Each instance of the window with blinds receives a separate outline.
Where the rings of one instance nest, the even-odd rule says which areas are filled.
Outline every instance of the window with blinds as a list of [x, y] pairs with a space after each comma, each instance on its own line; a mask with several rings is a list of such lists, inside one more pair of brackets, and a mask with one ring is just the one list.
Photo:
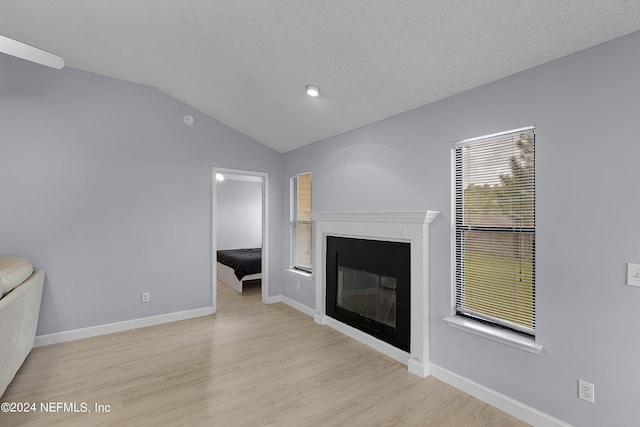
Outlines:
[[535, 137], [534, 128], [530, 127], [463, 141], [453, 145], [455, 209], [455, 266], [456, 314], [502, 326], [529, 335], [535, 335]]
[[311, 173], [307, 173], [292, 177], [292, 199], [293, 203], [292, 216], [292, 266], [296, 269], [311, 273], [312, 269], [312, 230], [310, 212], [311, 214], [311, 189], [312, 177]]

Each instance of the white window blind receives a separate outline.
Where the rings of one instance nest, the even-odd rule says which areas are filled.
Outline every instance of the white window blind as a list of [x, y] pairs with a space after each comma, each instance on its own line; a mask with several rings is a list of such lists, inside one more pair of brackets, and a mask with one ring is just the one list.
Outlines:
[[309, 173], [294, 176], [292, 179], [293, 198], [292, 227], [292, 243], [293, 249], [292, 253], [293, 257], [292, 264], [294, 268], [311, 273], [312, 269], [312, 230], [310, 214], [311, 212], [311, 198], [312, 175]]
[[535, 137], [534, 128], [525, 128], [460, 142], [453, 145], [455, 201], [455, 266], [456, 314], [503, 326], [530, 335], [535, 335]]

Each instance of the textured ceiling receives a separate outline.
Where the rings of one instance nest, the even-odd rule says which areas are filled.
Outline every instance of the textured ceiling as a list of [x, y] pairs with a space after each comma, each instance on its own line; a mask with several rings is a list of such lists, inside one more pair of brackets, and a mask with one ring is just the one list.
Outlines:
[[[495, 80], [640, 29], [640, 0], [281, 0], [0, 0], [0, 33], [63, 56], [69, 67], [152, 86], [282, 153], [324, 139]], [[303, 92], [309, 82], [322, 88], [322, 96], [313, 100]]]

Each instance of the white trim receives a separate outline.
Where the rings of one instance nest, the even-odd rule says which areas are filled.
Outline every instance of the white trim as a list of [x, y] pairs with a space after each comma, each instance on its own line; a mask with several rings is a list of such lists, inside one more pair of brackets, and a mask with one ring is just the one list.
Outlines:
[[211, 293], [211, 306], [214, 314], [217, 313], [217, 183], [216, 176], [218, 172], [217, 168], [213, 167], [212, 172], [211, 204], [211, 252], [210, 256], [211, 260]]
[[[330, 326], [407, 365], [411, 373], [424, 377], [429, 373], [429, 225], [437, 215], [438, 211], [400, 211], [396, 212], [384, 211], [357, 211], [353, 212], [312, 212], [311, 217], [315, 225], [314, 236], [314, 277], [316, 292], [314, 320], [318, 324]], [[326, 236], [336, 236], [377, 240], [407, 242], [411, 244], [411, 287], [410, 352], [407, 353], [333, 319], [326, 315]]]
[[273, 296], [268, 298], [267, 304], [283, 303], [313, 318], [315, 313], [314, 309], [303, 304], [288, 297], [282, 295]]
[[212, 282], [212, 305], [214, 313], [217, 312], [217, 224], [217, 182], [215, 178], [216, 173], [254, 176], [262, 178], [262, 259], [261, 272], [262, 276], [261, 283], [261, 302], [268, 305], [269, 295], [269, 173], [261, 172], [215, 167], [212, 168], [212, 208], [211, 221], [212, 227], [211, 260]]
[[303, 304], [290, 298], [285, 296], [281, 296], [281, 302], [313, 318], [315, 313], [314, 309]]
[[407, 365], [411, 357], [408, 353], [357, 329], [336, 320], [328, 316], [324, 316], [324, 324], [333, 328], [347, 336], [356, 340], [405, 365]]
[[535, 130], [535, 125], [524, 127], [511, 130], [499, 132], [482, 136], [466, 139], [452, 144], [453, 148], [459, 147], [464, 145], [468, 145], [477, 141], [493, 138], [505, 135], [518, 133], [521, 132], [525, 132]]
[[502, 328], [465, 318], [456, 315], [457, 310], [456, 258], [457, 245], [456, 238], [456, 223], [455, 218], [457, 206], [456, 182], [455, 178], [456, 168], [456, 161], [455, 148], [486, 139], [519, 132], [535, 131], [535, 125], [528, 126], [464, 140], [453, 144], [450, 153], [450, 171], [451, 175], [450, 186], [450, 193], [451, 211], [453, 216], [450, 229], [451, 248], [450, 265], [451, 278], [450, 293], [451, 302], [450, 311], [451, 315], [442, 319], [450, 325], [456, 328], [506, 345], [536, 354], [540, 354], [543, 346], [535, 342], [535, 338], [529, 338]]
[[453, 327], [497, 342], [535, 354], [540, 354], [543, 348], [541, 344], [536, 343], [534, 338], [530, 338], [514, 332], [477, 321], [458, 316], [444, 317], [443, 320]]
[[291, 274], [295, 275], [311, 280], [313, 279], [313, 273], [311, 273], [297, 269], [293, 268], [286, 269], [285, 271]]
[[571, 427], [571, 425], [534, 408], [496, 391], [488, 388], [439, 366], [431, 363], [431, 375], [440, 380], [479, 399], [480, 400], [497, 408], [525, 422], [533, 425], [537, 427]]
[[408, 372], [409, 372], [422, 378], [425, 378], [431, 375], [430, 367], [430, 363], [422, 363], [421, 361], [413, 359], [409, 359], [407, 363], [408, 368]]
[[[311, 180], [313, 180], [313, 174], [309, 171], [290, 176], [289, 181], [289, 205], [290, 209], [289, 218], [289, 247], [290, 251], [289, 256], [289, 260], [290, 266], [288, 271], [296, 270], [298, 245], [297, 238], [297, 224], [300, 222], [306, 222], [308, 221], [298, 221], [297, 214], [297, 206], [299, 197], [298, 190], [298, 177], [305, 175], [311, 175]], [[311, 206], [313, 206], [313, 184], [311, 184]], [[313, 251], [313, 230], [312, 233], [312, 241], [311, 243]], [[313, 253], [312, 255], [312, 270], [313, 272]], [[312, 275], [312, 271], [306, 274]], [[310, 218], [309, 222], [312, 223]]]
[[350, 222], [370, 222], [387, 223], [428, 224], [432, 222], [439, 212], [437, 211], [348, 211], [346, 212], [312, 212], [311, 215], [313, 221]]
[[42, 346], [108, 334], [134, 329], [183, 320], [206, 316], [214, 314], [211, 306], [201, 308], [170, 313], [123, 321], [55, 333], [37, 336], [35, 338], [34, 347]]
[[266, 304], [273, 304], [283, 302], [282, 297], [283, 299], [282, 295], [278, 295], [276, 296], [269, 296], [267, 299]]

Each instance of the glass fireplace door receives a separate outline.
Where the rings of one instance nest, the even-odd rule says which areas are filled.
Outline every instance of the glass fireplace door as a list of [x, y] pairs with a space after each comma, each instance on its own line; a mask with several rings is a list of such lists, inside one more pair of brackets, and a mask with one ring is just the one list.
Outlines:
[[396, 278], [374, 273], [361, 269], [355, 269], [339, 265], [336, 301], [337, 306], [351, 312], [396, 329]]
[[326, 263], [326, 314], [330, 317], [386, 342], [404, 351], [408, 351], [410, 344], [410, 290], [411, 280], [410, 257], [410, 243], [400, 242], [359, 239], [337, 236], [327, 236]]

